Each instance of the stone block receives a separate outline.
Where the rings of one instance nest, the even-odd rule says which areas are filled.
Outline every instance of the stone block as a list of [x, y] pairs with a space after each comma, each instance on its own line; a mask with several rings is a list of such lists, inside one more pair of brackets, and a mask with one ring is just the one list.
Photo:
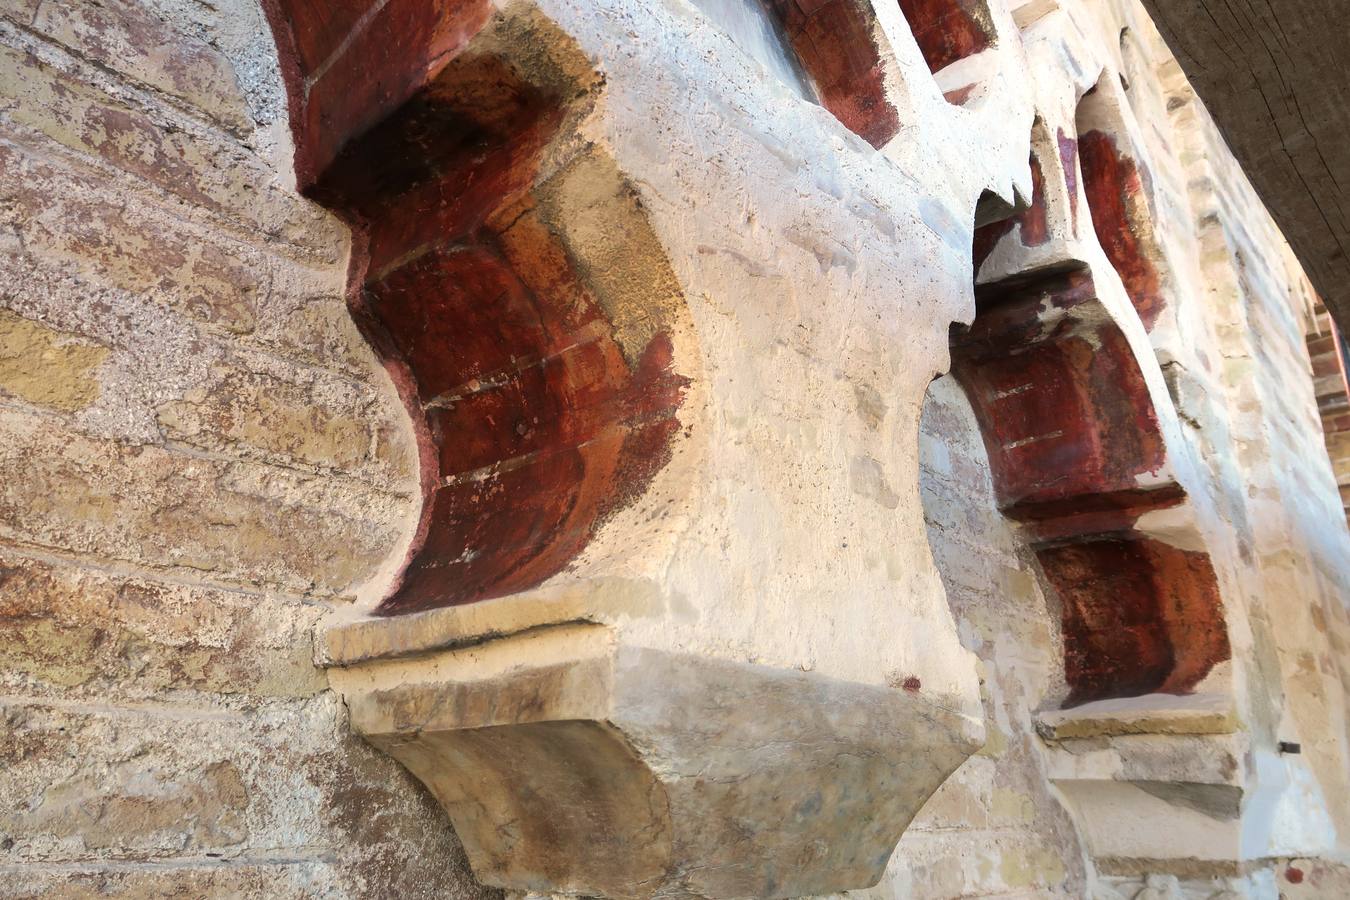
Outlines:
[[393, 661], [331, 671], [360, 734], [411, 769], [446, 807], [479, 878], [489, 884], [522, 891], [550, 891], [614, 897], [647, 897], [675, 893], [709, 897], [793, 897], [871, 886], [880, 878], [897, 840], [925, 800], [982, 740], [982, 725], [907, 690], [853, 684], [805, 673], [624, 646], [603, 626], [560, 626], [411, 662]]
[[41, 0], [3, 0], [0, 4], [0, 15], [24, 25], [31, 24]]
[[91, 554], [153, 568], [195, 573], [227, 583], [272, 585], [281, 590], [330, 596], [355, 590], [396, 546], [407, 501], [351, 481], [339, 482], [254, 463], [236, 463], [78, 435], [39, 418], [7, 410], [0, 413], [0, 429], [10, 437], [0, 450], [0, 535], [9, 540], [68, 552]]
[[158, 581], [45, 562], [4, 550], [0, 558], [0, 682], [11, 692], [54, 689], [100, 697], [141, 698], [172, 693], [274, 697], [307, 697], [326, 689], [326, 677], [312, 662], [310, 631], [324, 610], [273, 597]]
[[171, 97], [240, 134], [253, 126], [245, 101], [229, 62], [211, 47], [177, 31], [155, 17], [148, 8], [125, 0], [106, 0], [98, 4], [74, 4], [50, 0], [39, 4], [31, 27], [83, 57]]
[[[348, 378], [300, 366], [292, 366], [248, 353], [226, 354], [182, 397], [159, 404], [155, 412], [158, 425], [168, 441], [202, 449], [309, 469], [335, 471], [409, 493], [415, 490], [411, 447], [399, 447], [398, 408], [371, 389]], [[377, 449], [377, 428], [383, 437]]]
[[1048, 740], [1058, 740], [1146, 734], [1165, 735], [1229, 734], [1237, 731], [1238, 721], [1233, 697], [1224, 694], [1194, 693], [1189, 695], [1155, 694], [1127, 698], [1100, 700], [1069, 709], [1043, 711], [1036, 715], [1036, 728]]
[[0, 392], [26, 402], [70, 413], [87, 406], [96, 399], [99, 389], [95, 371], [107, 356], [107, 348], [86, 339], [54, 330], [36, 321], [20, 317], [0, 307]]
[[249, 862], [226, 864], [210, 861], [191, 866], [125, 868], [28, 864], [8, 871], [0, 865], [0, 897], [4, 900], [141, 900], [152, 897], [180, 900], [228, 900], [244, 897], [265, 897], [269, 900], [309, 900], [318, 892], [340, 890], [341, 880], [335, 875], [331, 862], [314, 861], [284, 861], [271, 864]]
[[[119, 855], [128, 851], [160, 856], [185, 850], [200, 853], [238, 847], [250, 839], [249, 805], [265, 801], [246, 786], [244, 763], [221, 739], [222, 722], [168, 725], [72, 712], [58, 708], [8, 705], [1, 710], [10, 739], [4, 752], [5, 772], [0, 778], [0, 794], [5, 800], [0, 825], [21, 858], [37, 851], [50, 858]], [[136, 723], [163, 737], [175, 733], [188, 744], [150, 742]], [[66, 740], [79, 741], [83, 750], [79, 755], [65, 753]], [[41, 786], [35, 793], [22, 788], [26, 784]]]
[[275, 273], [270, 301], [259, 311], [256, 327], [251, 336], [261, 347], [295, 360], [329, 368], [365, 379], [376, 369], [377, 364], [369, 346], [361, 335], [341, 294], [341, 287], [345, 273], [335, 268], [327, 279], [304, 270], [290, 271], [283, 267]]
[[1052, 741], [1046, 753], [1047, 773], [1081, 821], [1087, 846], [1098, 861], [1135, 859], [1220, 861], [1242, 858], [1242, 845], [1267, 825], [1254, 829], [1240, 814], [1246, 805], [1267, 803], [1285, 787], [1253, 770], [1264, 753], [1251, 751], [1248, 736], [1234, 732], [1234, 721], [1215, 722], [1203, 703], [1189, 722], [1180, 714], [1151, 726], [1151, 733], [1121, 733], [1140, 718], [1117, 712], [1115, 725], [1102, 725], [1100, 719], [1083, 729], [1116, 736]]
[[267, 276], [256, 252], [188, 226], [141, 204], [128, 204], [125, 194], [111, 190], [106, 181], [16, 144], [0, 144], [0, 224], [19, 236], [24, 251], [48, 266], [68, 266], [105, 284], [151, 297], [194, 318], [236, 333], [252, 330], [259, 296], [265, 289]]
[[1028, 835], [991, 829], [958, 833], [914, 832], [907, 834], [892, 865], [891, 884], [905, 884], [908, 893], [899, 895], [917, 897], [1054, 896], [1061, 890], [1074, 865], [1059, 848], [1040, 835]]
[[341, 728], [343, 706], [329, 693], [302, 701], [205, 702], [200, 705], [27, 700], [7, 694], [0, 702], [0, 724], [6, 735], [0, 755], [0, 897], [126, 896], [238, 897], [393, 896], [416, 898], [489, 896], [467, 876], [463, 852], [432, 800], [395, 764]]

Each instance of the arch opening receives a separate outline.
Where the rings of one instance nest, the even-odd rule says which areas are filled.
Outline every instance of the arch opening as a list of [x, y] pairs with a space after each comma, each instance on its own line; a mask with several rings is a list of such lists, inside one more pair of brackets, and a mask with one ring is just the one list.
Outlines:
[[1185, 491], [1165, 476], [1166, 450], [1144, 379], [1128, 342], [1097, 299], [1090, 274], [1079, 266], [1038, 273], [977, 289], [977, 315], [969, 329], [953, 329], [952, 371], [973, 407], [988, 453], [996, 496], [1001, 512], [1020, 525], [1039, 563], [1046, 591], [1059, 602], [1066, 708], [1094, 701], [1163, 693], [1189, 693], [1230, 653], [1216, 577], [1206, 553], [1178, 546], [1137, 527], [1146, 514], [1182, 507]]
[[1098, 296], [1091, 268], [1057, 250], [1050, 229], [1071, 226], [1076, 175], [1075, 145], [1060, 132], [1054, 141], [1039, 118], [1033, 128], [1031, 165], [1033, 193], [1029, 207], [1003, 220], [977, 226], [972, 256], [975, 270], [996, 273], [975, 288], [976, 314], [969, 327], [953, 326], [951, 345], [952, 372], [971, 405], [985, 443], [997, 505], [1020, 529], [1039, 565], [1042, 588], [1058, 607], [1058, 632], [1062, 648], [1063, 694], [1049, 701], [1066, 709], [1095, 701], [1162, 693], [1183, 694], [1196, 690], [1214, 667], [1231, 656], [1216, 576], [1199, 535], [1185, 524], [1171, 534], [1149, 530], [1149, 518], [1188, 522], [1186, 493], [1169, 474], [1166, 445], [1144, 374], [1130, 342]]

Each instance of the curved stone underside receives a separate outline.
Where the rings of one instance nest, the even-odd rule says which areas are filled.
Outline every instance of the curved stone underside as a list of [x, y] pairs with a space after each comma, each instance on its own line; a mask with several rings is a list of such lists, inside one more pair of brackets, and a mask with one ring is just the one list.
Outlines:
[[1350, 549], [1311, 401], [1338, 368], [1305, 370], [1302, 273], [1135, 0], [269, 0], [293, 106], [299, 198], [278, 163], [276, 60], [253, 0], [13, 0], [0, 9], [0, 212], [8, 290], [0, 305], [0, 594], [6, 745], [0, 776], [0, 894], [83, 896], [491, 895], [656, 897], [905, 896], [1233, 897], [1338, 893], [1326, 873], [1348, 853]]
[[[532, 588], [559, 572], [583, 549], [601, 523], [641, 492], [666, 460], [685, 381], [672, 370], [671, 323], [684, 305], [679, 288], [634, 191], [603, 151], [574, 140], [570, 124], [592, 99], [595, 76], [563, 37], [538, 33], [544, 22], [500, 15], [484, 2], [369, 4], [358, 29], [354, 8], [277, 2], [272, 15], [284, 48], [294, 38], [290, 70], [298, 172], [305, 192], [342, 216], [355, 232], [350, 297], [354, 317], [396, 379], [419, 437], [424, 500], [419, 526], [398, 583], [378, 611], [394, 614], [476, 601]], [[355, 29], [351, 40], [336, 40], [344, 27]]]
[[1177, 507], [1185, 501], [1185, 491], [1166, 475], [1166, 446], [1138, 360], [1120, 329], [1095, 296], [1092, 278], [1084, 269], [1070, 269], [982, 286], [977, 296], [978, 313], [972, 326], [953, 339], [953, 370], [973, 404], [988, 449], [996, 493], [1005, 514], [1025, 525], [1049, 584], [1059, 597], [1069, 706], [1113, 698], [1193, 691], [1217, 664], [1230, 656], [1217, 582], [1207, 554], [1176, 548], [1134, 529], [1145, 513]]
[[339, 684], [361, 680], [347, 689], [354, 728], [421, 777], [446, 808], [480, 879], [519, 890], [601, 896], [797, 897], [871, 886], [880, 878], [896, 843], [924, 800], [983, 740], [979, 725], [906, 691], [852, 684], [809, 674], [619, 646], [601, 626], [564, 626], [496, 642], [486, 653], [490, 669], [508, 660], [520, 663], [493, 676], [470, 651], [443, 656], [437, 669], [395, 664], [367, 675], [338, 674]]
[[[675, 336], [690, 307], [634, 184], [580, 123], [606, 100], [604, 79], [570, 38], [530, 3], [376, 3], [360, 15], [278, 2], [272, 20], [281, 33], [303, 34], [289, 65], [299, 174], [306, 193], [340, 214], [354, 230], [352, 312], [400, 386], [420, 440], [425, 505], [400, 581], [376, 612], [388, 616], [487, 602], [473, 650], [395, 636], [390, 659], [350, 647], [355, 666], [332, 670], [358, 731], [416, 773], [447, 809], [481, 880], [517, 890], [607, 896], [787, 897], [845, 891], [875, 884], [906, 825], [930, 795], [979, 744], [982, 728], [961, 697], [925, 692], [922, 678], [891, 676], [902, 689], [702, 656], [623, 627], [624, 606], [580, 603], [575, 616], [548, 615], [527, 632], [506, 612], [575, 561], [607, 519], [642, 496], [669, 458], [690, 378], [677, 372]], [[1053, 705], [1099, 717], [1102, 703], [1227, 690], [1219, 668], [1232, 656], [1216, 574], [1172, 465], [1147, 366], [1074, 246], [1088, 222], [1145, 329], [1159, 318], [1165, 287], [1149, 227], [1147, 174], [1105, 106], [1089, 92], [1074, 122], [1035, 124], [1029, 161], [1030, 203], [981, 203], [972, 277], [990, 264], [1004, 273], [976, 288], [974, 322], [951, 340], [951, 363], [981, 423], [1000, 507], [1028, 536], [1059, 610], [1066, 692]], [[819, 104], [874, 148], [886, 146], [902, 125], [888, 91], [880, 24], [862, 1], [769, 4], [761, 11]], [[933, 77], [971, 87], [943, 97], [972, 111], [998, 37], [984, 2], [900, 4]], [[854, 492], [893, 510], [900, 503], [873, 456], [854, 459]], [[657, 593], [656, 603], [676, 626], [678, 601]], [[1173, 522], [1165, 536], [1140, 523], [1161, 514]], [[1056, 734], [1083, 727], [1084, 719], [1056, 723]], [[996, 207], [1013, 218], [983, 224]], [[412, 634], [422, 618], [389, 633]]]
[[[1014, 217], [976, 229], [976, 316], [969, 328], [953, 328], [952, 370], [970, 401], [988, 453], [995, 496], [1003, 513], [1018, 523], [1039, 565], [1041, 584], [1057, 616], [1064, 694], [1049, 697], [1037, 718], [1050, 776], [1085, 824], [1092, 850], [1103, 863], [1135, 856], [1208, 859], [1240, 855], [1243, 822], [1240, 810], [1253, 792], [1252, 777], [1239, 765], [1205, 768], [1197, 758], [1240, 758], [1228, 615], [1211, 551], [1177, 467], [1161, 408], [1167, 402], [1147, 372], [1158, 367], [1143, 339], [1168, 308], [1168, 283], [1153, 228], [1148, 172], [1108, 99], [1112, 79], [1105, 75], [1081, 97], [1032, 129], [1032, 204]], [[1186, 820], [1186, 837], [1174, 836], [1174, 823]], [[1111, 291], [1128, 306], [1102, 298]]]

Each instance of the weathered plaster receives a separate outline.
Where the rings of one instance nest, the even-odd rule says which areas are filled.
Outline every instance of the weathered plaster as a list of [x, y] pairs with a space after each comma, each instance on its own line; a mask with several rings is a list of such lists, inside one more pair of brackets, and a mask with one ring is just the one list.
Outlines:
[[[0, 768], [0, 894], [7, 896], [488, 896], [491, 885], [612, 895], [796, 896], [850, 889], [871, 897], [1047, 896], [1131, 897], [1340, 896], [1349, 826], [1345, 662], [1350, 541], [1322, 442], [1304, 338], [1307, 281], [1142, 10], [1133, 0], [829, 4], [752, 38], [706, 0], [423, 3], [435, 49], [474, 48], [445, 81], [449, 102], [501, 111], [498, 60], [556, 92], [543, 149], [517, 169], [472, 163], [369, 246], [351, 214], [382, 215], [380, 154], [348, 153], [344, 177], [315, 188], [342, 140], [305, 161], [269, 27], [257, 2], [15, 0], [0, 7], [0, 433], [0, 592], [6, 765]], [[371, 346], [348, 312], [353, 288], [404, 263], [395, 239], [449, 221], [466, 173], [526, 172], [491, 203], [457, 209], [498, 234], [516, 277], [566, 310], [593, 309], [611, 351], [560, 381], [573, 411], [597, 382], [630, 414], [626, 379], [652, 357], [665, 434], [639, 452], [640, 478], [588, 481], [595, 511], [540, 567], [486, 591], [429, 578], [431, 603], [379, 606], [397, 595], [436, 480], [523, 457], [553, 439], [586, 441], [596, 417], [502, 429], [500, 408], [450, 424], [451, 377], [428, 397], [446, 440], [430, 455], [395, 352]], [[994, 307], [1028, 335], [988, 345], [1054, 364], [1048, 430], [1015, 434], [964, 376], [960, 325], [987, 336]], [[1157, 663], [1137, 684], [1116, 677], [1136, 660], [1102, 628], [1073, 632], [1073, 615], [1129, 593]], [[340, 106], [376, 83], [381, 59], [404, 65], [408, 88], [451, 56], [376, 40], [329, 99]], [[468, 314], [438, 319], [430, 353], [460, 352], [497, 325], [481, 291], [461, 291]], [[1047, 271], [1087, 273], [1092, 289], [1063, 307], [1043, 301]], [[487, 530], [446, 546], [440, 562], [516, 549]], [[1054, 562], [1104, 545], [1150, 577], [1119, 579], [1120, 565]], [[392, 89], [352, 131], [360, 137], [409, 98]], [[495, 23], [471, 35], [445, 32], [452, 6]], [[398, 302], [431, 311], [446, 282], [434, 279]], [[1108, 698], [1065, 707], [1090, 669]], [[529, 490], [491, 496], [515, 528]], [[1002, 456], [1066, 423], [1074, 439]], [[1062, 497], [1052, 449], [1078, 452]]]

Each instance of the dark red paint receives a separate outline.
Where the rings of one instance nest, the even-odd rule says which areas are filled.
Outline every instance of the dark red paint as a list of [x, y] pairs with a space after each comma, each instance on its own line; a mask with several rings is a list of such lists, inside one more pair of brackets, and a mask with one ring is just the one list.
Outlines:
[[921, 690], [922, 684], [920, 679], [915, 676], [910, 676], [903, 680], [902, 686], [905, 691], [912, 693], [917, 693]]
[[374, 126], [423, 88], [485, 24], [492, 9], [491, 0], [390, 0], [382, 6], [362, 0], [326, 3], [315, 0], [262, 0], [277, 43], [283, 76], [287, 84], [292, 127], [296, 135], [296, 167], [299, 184], [306, 188], [328, 167], [347, 141]]
[[1304, 872], [1299, 868], [1290, 865], [1286, 870], [1285, 875], [1286, 880], [1293, 884], [1301, 884], [1304, 880]]
[[899, 0], [899, 4], [930, 71], [935, 74], [955, 62], [985, 50], [993, 44], [994, 35], [985, 0]]
[[1183, 694], [1191, 692], [1216, 664], [1231, 656], [1215, 574], [1207, 554], [1181, 550], [1161, 542], [1126, 534], [1095, 536], [1075, 543], [1039, 548], [1037, 556], [1060, 602], [1066, 678], [1071, 691], [1065, 707], [1097, 700], [1155, 693]]
[[946, 92], [942, 95], [948, 103], [955, 105], [963, 105], [969, 101], [978, 86], [978, 83], [973, 83]]
[[558, 99], [527, 83], [511, 67], [496, 57], [466, 53], [446, 65], [436, 80], [378, 126], [347, 147], [310, 192], [334, 209], [347, 209], [370, 225], [370, 271], [378, 277], [391, 263], [434, 243], [485, 228], [491, 217], [522, 197], [534, 182], [539, 154], [556, 132], [562, 113]]
[[316, 71], [333, 53], [365, 14], [378, 4], [378, 0], [292, 0], [284, 5], [295, 41], [298, 62], [306, 76]]
[[1015, 518], [1044, 519], [1050, 511], [1130, 507], [1140, 502], [1138, 476], [1158, 470], [1164, 462], [1164, 446], [1144, 378], [1123, 335], [1102, 311], [1089, 276], [1080, 270], [1018, 284], [1003, 284], [977, 291], [978, 316], [970, 329], [953, 342], [953, 369], [973, 404], [988, 449], [996, 491], [1002, 508]]
[[539, 158], [557, 132], [568, 98], [551, 95], [497, 55], [476, 52], [471, 40], [489, 19], [487, 0], [392, 0], [372, 15], [364, 3], [317, 4], [311, 0], [276, 0], [268, 7], [290, 86], [298, 176], [307, 193], [344, 217], [353, 227], [352, 314], [389, 369], [418, 433], [424, 500], [422, 516], [398, 586], [377, 611], [394, 614], [476, 601], [531, 588], [568, 566], [607, 517], [640, 494], [669, 457], [685, 380], [672, 371], [672, 344], [660, 331], [630, 360], [615, 340], [615, 330], [562, 240], [536, 214]]
[[1093, 130], [1079, 135], [1078, 141], [1086, 196], [1098, 240], [1121, 278], [1133, 304], [1147, 328], [1152, 328], [1164, 306], [1160, 274], [1141, 235], [1146, 222], [1138, 221], [1134, 212], [1143, 198], [1144, 184], [1136, 162], [1120, 152], [1115, 139], [1104, 132]]
[[1032, 197], [1028, 208], [1014, 216], [981, 227], [975, 230], [973, 255], [976, 274], [1003, 237], [1012, 232], [1014, 226], [1020, 225], [1019, 237], [1024, 247], [1043, 246], [1049, 239], [1049, 232], [1043, 170], [1034, 148], [1029, 161], [1032, 179]]
[[779, 21], [803, 68], [813, 80], [823, 105], [852, 131], [878, 149], [886, 143], [900, 130], [898, 112], [886, 97], [880, 55], [874, 36], [874, 19], [868, 0], [765, 0]]
[[1018, 217], [1022, 227], [1021, 239], [1024, 246], [1031, 247], [1044, 245], [1049, 240], [1049, 234], [1043, 168], [1034, 151], [1029, 160], [1032, 183], [1032, 192], [1031, 205]]
[[1216, 578], [1207, 554], [1180, 550], [1132, 531], [1142, 513], [1182, 503], [1186, 494], [1173, 482], [1139, 488], [1140, 476], [1159, 473], [1165, 461], [1165, 447], [1144, 377], [1124, 336], [1097, 299], [1088, 271], [1071, 267], [976, 289], [977, 317], [969, 329], [952, 337], [953, 370], [969, 397], [987, 447], [997, 499], [1005, 514], [1023, 523], [1060, 610], [1069, 706], [1109, 698], [1192, 691], [1217, 663], [1231, 656]]

